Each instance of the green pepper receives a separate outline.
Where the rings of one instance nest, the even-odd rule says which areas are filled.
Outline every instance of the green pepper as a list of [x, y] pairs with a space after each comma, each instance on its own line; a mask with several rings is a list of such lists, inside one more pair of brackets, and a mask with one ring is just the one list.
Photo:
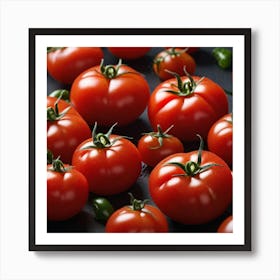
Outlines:
[[224, 48], [215, 48], [214, 50], [213, 48], [212, 54], [216, 61], [219, 67], [220, 67], [223, 69], [227, 69], [231, 67], [232, 63], [232, 51], [228, 49]]
[[105, 198], [101, 197], [98, 197], [93, 199], [93, 208], [95, 216], [95, 218], [97, 221], [106, 222], [111, 215], [114, 211], [113, 207], [109, 201]]

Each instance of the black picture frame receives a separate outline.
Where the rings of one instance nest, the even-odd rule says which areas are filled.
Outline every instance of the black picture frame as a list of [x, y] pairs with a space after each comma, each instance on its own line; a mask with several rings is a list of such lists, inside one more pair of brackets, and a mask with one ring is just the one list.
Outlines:
[[[186, 28], [156, 28], [136, 29], [138, 28], [110, 29], [106, 28], [102, 29], [82, 28], [30, 28], [29, 31], [29, 222], [29, 250], [32, 251], [250, 251], [251, 249], [251, 29], [247, 28], [194, 28], [190, 29]], [[217, 35], [219, 36], [236, 35], [244, 37], [244, 90], [245, 94], [244, 99], [245, 108], [244, 137], [244, 160], [245, 164], [244, 177], [244, 201], [245, 205], [244, 210], [244, 243], [235, 245], [234, 244], [224, 245], [182, 244], [178, 245], [170, 244], [151, 245], [129, 244], [131, 245], [119, 244], [107, 245], [89, 244], [85, 245], [73, 244], [66, 245], [48, 244], [40, 244], [36, 243], [36, 200], [35, 202], [36, 188], [35, 182], [36, 174], [36, 156], [35, 152], [36, 140], [36, 88], [35, 84], [36, 78], [36, 36], [40, 36], [55, 35], [59, 36], [68, 35], [155, 35], [177, 35], [182, 36], [195, 35]]]

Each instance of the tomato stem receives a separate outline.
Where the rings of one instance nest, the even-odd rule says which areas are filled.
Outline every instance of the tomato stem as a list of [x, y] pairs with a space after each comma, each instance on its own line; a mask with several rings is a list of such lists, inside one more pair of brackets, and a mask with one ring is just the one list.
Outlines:
[[83, 149], [94, 148], [102, 149], [104, 148], [108, 148], [112, 146], [119, 140], [123, 138], [128, 139], [132, 139], [131, 137], [125, 136], [118, 136], [111, 140], [110, 137], [112, 133], [114, 128], [117, 124], [118, 123], [113, 124], [109, 129], [107, 133], [96, 133], [97, 131], [97, 122], [95, 122], [94, 127], [92, 131], [92, 143], [84, 147]]
[[54, 105], [54, 107], [48, 107], [47, 110], [47, 121], [56, 121], [60, 119], [66, 115], [67, 113], [71, 108], [71, 106], [70, 106], [66, 108], [60, 113], [58, 108], [58, 104], [62, 96], [60, 96], [56, 101]]
[[122, 60], [120, 58], [117, 65], [104, 65], [104, 59], [102, 59], [101, 62], [100, 66], [100, 70], [103, 76], [109, 79], [113, 79], [117, 77], [118, 76], [118, 72], [122, 64]]
[[190, 161], [184, 164], [179, 162], [170, 162], [166, 164], [169, 165], [173, 165], [178, 167], [184, 171], [184, 173], [182, 174], [176, 174], [173, 176], [190, 176], [192, 177], [205, 171], [213, 167], [214, 166], [222, 166], [214, 163], [207, 164], [203, 166], [201, 165], [202, 157], [202, 153], [204, 145], [203, 139], [200, 135], [196, 135], [200, 138], [200, 143], [198, 151], [197, 160], [196, 162], [192, 161]]
[[173, 136], [168, 134], [168, 132], [175, 126], [173, 125], [172, 125], [167, 129], [164, 131], [162, 129], [160, 125], [158, 123], [157, 128], [157, 132], [142, 133], [145, 135], [150, 135], [152, 137], [157, 138], [159, 145], [159, 146], [154, 147], [150, 147], [150, 149], [158, 149], [162, 147], [163, 145], [163, 139], [165, 138], [169, 138]]
[[68, 102], [70, 101], [70, 92], [68, 90], [64, 89], [58, 89], [54, 91], [49, 94], [50, 97], [54, 97], [62, 99]]
[[57, 172], [63, 173], [68, 172], [66, 171], [70, 168], [65, 168], [63, 163], [60, 159], [60, 157], [59, 157], [55, 159], [53, 159], [52, 163], [52, 167], [48, 170], [51, 170]]
[[181, 96], [185, 97], [190, 95], [194, 92], [196, 88], [201, 82], [204, 78], [205, 77], [200, 78], [198, 82], [195, 82], [193, 78], [187, 71], [185, 65], [184, 67], [184, 71], [188, 79], [186, 82], [183, 82], [181, 76], [176, 73], [168, 70], [164, 70], [170, 74], [174, 75], [177, 81], [177, 85], [175, 84], [171, 84], [177, 89], [175, 90], [167, 90], [165, 91], [180, 96]]
[[144, 208], [145, 204], [149, 201], [149, 199], [141, 200], [135, 199], [133, 195], [131, 194], [133, 193], [128, 193], [130, 197], [131, 208], [136, 211], [140, 211]]

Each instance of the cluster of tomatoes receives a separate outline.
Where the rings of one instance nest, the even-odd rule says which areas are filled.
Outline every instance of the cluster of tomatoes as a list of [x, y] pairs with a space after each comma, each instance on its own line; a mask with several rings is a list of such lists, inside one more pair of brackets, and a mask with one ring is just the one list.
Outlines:
[[[178, 223], [186, 225], [198, 225], [208, 223], [221, 216], [232, 203], [232, 116], [229, 112], [228, 100], [223, 88], [209, 78], [195, 76], [196, 63], [191, 54], [199, 48], [167, 48], [156, 55], [153, 61], [152, 68], [159, 81], [152, 93], [144, 75], [121, 61], [141, 60], [149, 52], [151, 48], [108, 48], [109, 53], [120, 59], [118, 64], [106, 65], [102, 48], [94, 47], [49, 47], [47, 57], [48, 74], [55, 80], [69, 87], [70, 90], [57, 90], [47, 97], [47, 144], [48, 148], [47, 183], [47, 216], [49, 221], [65, 221], [80, 213], [89, 200], [90, 194], [94, 194], [93, 206], [96, 219], [105, 223], [105, 232], [169, 232], [167, 217]], [[129, 191], [139, 178], [143, 166], [149, 166], [148, 191], [155, 205], [151, 205], [146, 199], [140, 201], [130, 193], [130, 203], [114, 211], [108, 197]], [[136, 144], [130, 137], [113, 133], [117, 127], [125, 128], [134, 124], [145, 111], [153, 131], [142, 133]], [[221, 225], [217, 232], [232, 232], [232, 216], [230, 218], [230, 226]], [[197, 149], [186, 152], [186, 146], [192, 142], [197, 142]]]

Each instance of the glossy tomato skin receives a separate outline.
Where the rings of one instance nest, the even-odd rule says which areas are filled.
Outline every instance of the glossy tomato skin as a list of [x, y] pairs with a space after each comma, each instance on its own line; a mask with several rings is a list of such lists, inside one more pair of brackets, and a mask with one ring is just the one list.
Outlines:
[[[191, 95], [185, 96], [180, 96], [176, 94], [168, 92], [168, 90], [178, 90], [175, 86], [177, 82], [175, 77], [159, 84], [153, 92], [150, 98], [148, 106], [148, 117], [154, 130], [158, 124], [162, 127], [163, 131], [174, 124], [174, 126], [170, 131], [171, 134], [177, 137], [182, 141], [197, 141], [197, 133], [206, 139], [207, 138], [208, 132], [214, 122], [224, 115], [228, 113], [228, 104], [227, 97], [223, 89], [216, 83], [206, 77], [202, 78], [193, 75], [193, 80], [198, 84]], [[189, 82], [189, 77], [185, 76], [181, 78], [183, 83]]]
[[120, 126], [129, 124], [136, 120], [144, 111], [147, 105], [150, 95], [149, 85], [142, 75], [128, 66], [122, 65], [118, 71], [118, 75], [114, 78], [110, 79], [101, 74], [99, 66], [91, 68], [84, 72], [75, 79], [70, 92], [70, 99], [73, 105], [76, 109], [89, 124], [92, 125], [97, 121], [99, 125], [110, 126], [117, 122]]
[[143, 233], [168, 232], [168, 224], [166, 218], [162, 212], [157, 208], [153, 206], [149, 205], [145, 205], [143, 209], [139, 210], [133, 210], [131, 206], [125, 206], [119, 209], [112, 214], [106, 224], [105, 232], [110, 233], [108, 232], [115, 233]]
[[231, 166], [232, 168], [232, 151], [233, 133], [232, 116], [231, 114], [227, 114], [218, 120], [214, 123], [209, 131], [207, 139], [208, 147], [208, 148], [211, 152], [215, 153], [219, 156], [225, 161], [226, 161], [230, 168]]
[[185, 69], [192, 76], [195, 72], [196, 67], [196, 63], [193, 57], [186, 52], [180, 49], [176, 49], [170, 48], [172, 49], [165, 50], [161, 52], [155, 57], [153, 65], [153, 69], [157, 76], [162, 80], [166, 80], [174, 77], [174, 75], [170, 73], [166, 72], [166, 70], [177, 73], [177, 74], [181, 76], [185, 76]]
[[148, 53], [151, 48], [152, 47], [108, 47], [109, 51], [115, 56], [122, 59], [136, 59], [140, 58], [144, 56]]
[[65, 47], [52, 51], [47, 54], [47, 65], [48, 73], [56, 80], [64, 84], [71, 84], [77, 76], [85, 70], [95, 65], [99, 65], [103, 57], [103, 53], [101, 48], [97, 47]]
[[184, 147], [182, 143], [177, 137], [172, 136], [164, 138], [163, 139], [162, 145], [161, 147], [157, 138], [151, 135], [143, 135], [138, 142], [138, 149], [141, 155], [142, 161], [146, 164], [152, 167], [153, 167], [162, 160], [166, 157], [172, 154], [179, 153], [184, 151]]
[[[128, 140], [124, 138], [117, 140], [111, 147], [105, 148], [85, 148], [92, 144], [92, 137], [91, 139], [86, 140], [79, 145], [73, 154], [72, 165], [83, 174], [84, 174], [88, 181], [91, 193], [92, 192], [99, 195], [111, 195], [120, 193], [129, 189], [136, 181], [141, 171], [141, 160], [139, 152], [134, 144]], [[110, 139], [112, 141], [119, 136], [111, 134]]]
[[85, 177], [79, 172], [73, 168], [69, 168], [69, 164], [64, 167], [69, 169], [65, 172], [57, 172], [51, 170], [52, 165], [48, 165], [47, 172], [47, 216], [48, 220], [53, 221], [59, 221], [66, 220], [74, 216], [80, 212], [86, 204], [88, 198], [89, 190], [87, 181]]
[[[75, 109], [70, 109], [65, 115], [60, 118], [56, 120], [47, 120], [47, 147], [53, 154], [56, 159], [59, 155], [62, 161], [66, 163], [71, 163], [73, 153], [77, 146], [83, 141], [91, 136], [91, 131], [89, 127], [86, 122], [82, 119]], [[59, 112], [63, 112], [68, 107], [63, 100], [60, 100], [58, 104]], [[52, 105], [52, 102], [55, 102], [56, 98], [47, 97], [48, 105]], [[54, 106], [47, 106], [52, 108]]]
[[179, 223], [192, 225], [199, 224], [203, 224], [211, 221], [223, 214], [232, 201], [232, 175], [230, 170], [226, 163], [218, 156], [208, 151], [203, 151], [201, 161], [202, 165], [217, 163], [220, 166], [214, 166], [200, 173], [193, 176], [186, 176], [180, 167], [170, 164], [172, 162], [177, 162], [185, 164], [188, 162], [197, 160], [197, 151], [186, 153], [179, 153], [168, 157], [161, 161], [152, 171], [149, 178], [149, 189], [152, 199], [163, 213]]
[[218, 228], [217, 232], [220, 233], [233, 233], [233, 218], [234, 217], [230, 216], [228, 217], [222, 222]]

